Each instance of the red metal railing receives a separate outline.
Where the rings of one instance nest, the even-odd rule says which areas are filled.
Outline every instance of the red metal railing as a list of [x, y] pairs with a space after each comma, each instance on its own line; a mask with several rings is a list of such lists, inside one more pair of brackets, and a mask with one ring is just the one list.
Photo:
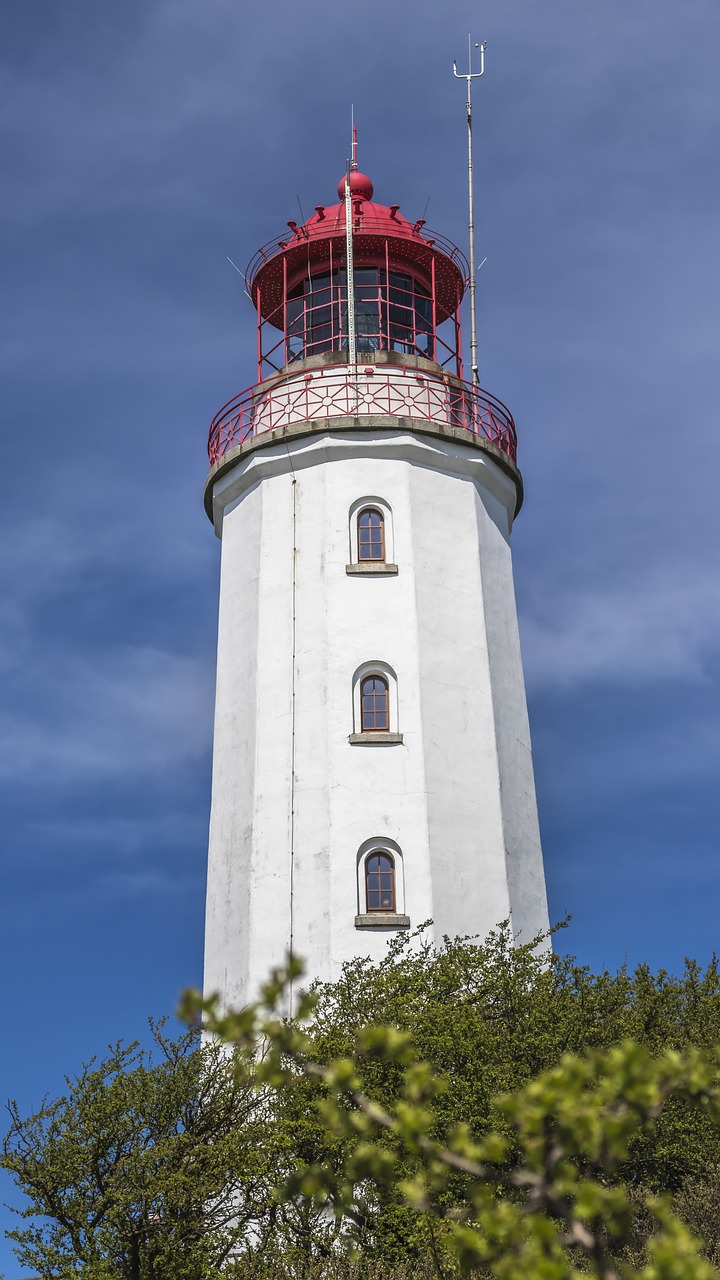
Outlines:
[[[309, 234], [304, 226], [277, 236], [258, 249], [249, 262], [244, 273], [247, 290], [251, 295], [257, 272], [276, 256], [288, 248], [316, 239], [325, 239], [332, 235], [344, 237], [344, 222], [334, 227], [328, 222], [314, 224]], [[392, 230], [395, 238], [405, 240], [416, 238], [430, 248], [435, 248], [457, 265], [466, 282], [469, 275], [469, 266], [463, 251], [444, 235], [426, 228], [424, 224], [410, 234], [400, 225]], [[371, 235], [388, 235], [387, 220], [378, 221], [366, 213], [361, 226], [356, 228], [358, 234]]]
[[514, 461], [516, 457], [517, 440], [514, 421], [508, 408], [489, 393], [453, 379], [446, 379], [402, 366], [359, 366], [355, 377], [344, 366], [327, 366], [303, 373], [298, 371], [268, 385], [261, 383], [246, 389], [223, 407], [211, 423], [208, 445], [209, 462], [214, 465], [225, 453], [256, 434], [295, 423], [335, 416], [360, 417], [375, 414], [413, 417], [469, 430], [493, 443]]

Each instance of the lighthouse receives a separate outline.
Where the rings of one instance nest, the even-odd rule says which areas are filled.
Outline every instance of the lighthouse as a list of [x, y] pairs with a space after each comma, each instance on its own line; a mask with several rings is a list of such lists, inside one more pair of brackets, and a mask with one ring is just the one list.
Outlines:
[[506, 919], [519, 941], [529, 941], [549, 925], [511, 562], [510, 534], [523, 497], [514, 420], [502, 401], [463, 379], [460, 308], [470, 273], [459, 248], [393, 203], [381, 204], [353, 158], [333, 200], [259, 250], [246, 271], [247, 290], [257, 315], [257, 379], [211, 422], [205, 506], [222, 546], [206, 925], [205, 988], [233, 1006], [254, 998], [270, 969], [290, 952], [304, 960], [308, 978], [332, 979], [356, 955], [381, 960], [390, 939], [429, 920], [429, 936], [484, 935]]

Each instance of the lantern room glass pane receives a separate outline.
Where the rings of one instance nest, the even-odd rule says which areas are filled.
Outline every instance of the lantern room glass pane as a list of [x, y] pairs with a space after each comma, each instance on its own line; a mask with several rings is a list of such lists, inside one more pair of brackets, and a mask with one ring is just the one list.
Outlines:
[[[434, 336], [432, 332], [432, 303], [427, 288], [410, 275], [392, 271], [388, 275], [384, 268], [361, 266], [354, 271], [356, 344], [358, 352], [390, 350], [434, 358]], [[348, 350], [346, 272], [342, 268], [303, 278], [289, 293], [286, 305], [286, 332], [289, 361], [328, 351]]]

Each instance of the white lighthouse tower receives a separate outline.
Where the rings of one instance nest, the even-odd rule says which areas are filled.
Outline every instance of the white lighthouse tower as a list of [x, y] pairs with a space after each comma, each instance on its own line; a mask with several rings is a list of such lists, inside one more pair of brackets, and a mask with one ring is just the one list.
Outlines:
[[339, 203], [324, 207], [258, 252], [247, 270], [247, 288], [257, 312], [258, 381], [219, 412], [211, 426], [205, 504], [222, 544], [216, 704], [206, 926], [205, 987], [235, 1005], [253, 998], [269, 970], [290, 951], [304, 959], [309, 977], [334, 978], [344, 961], [361, 954], [380, 959], [390, 937], [430, 919], [432, 935], [484, 935], [505, 918], [523, 942], [547, 928], [548, 918], [509, 542], [522, 494], [513, 417], [497, 399], [462, 380], [460, 309], [469, 271], [459, 249], [391, 205], [376, 203], [371, 180], [354, 168], [338, 187]]

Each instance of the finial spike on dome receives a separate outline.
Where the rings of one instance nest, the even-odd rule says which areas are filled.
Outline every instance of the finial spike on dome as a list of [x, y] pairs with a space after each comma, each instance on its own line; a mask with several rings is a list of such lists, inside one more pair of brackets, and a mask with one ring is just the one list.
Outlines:
[[351, 119], [352, 139], [351, 154], [352, 158], [349, 164], [348, 172], [340, 181], [338, 185], [338, 197], [341, 202], [345, 200], [346, 182], [349, 182], [352, 199], [364, 201], [372, 201], [374, 190], [372, 182], [367, 175], [358, 172], [357, 155], [357, 129], [354, 119], [354, 105], [351, 105]]

